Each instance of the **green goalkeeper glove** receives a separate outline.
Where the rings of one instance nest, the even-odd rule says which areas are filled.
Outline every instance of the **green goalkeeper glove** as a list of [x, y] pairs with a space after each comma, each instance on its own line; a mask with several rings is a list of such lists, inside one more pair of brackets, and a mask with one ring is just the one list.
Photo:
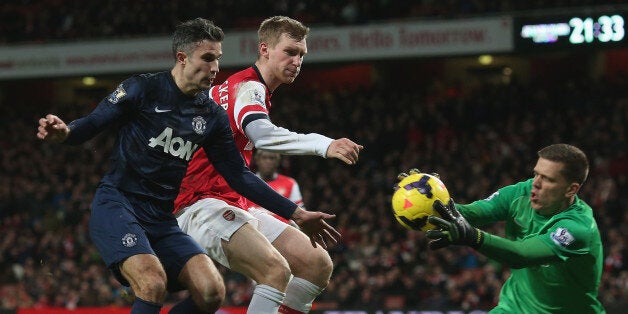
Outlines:
[[451, 245], [466, 245], [476, 249], [480, 247], [484, 240], [484, 233], [480, 230], [470, 225], [455, 207], [453, 199], [450, 199], [446, 206], [441, 201], [436, 200], [433, 205], [434, 210], [439, 213], [442, 218], [435, 216], [429, 216], [428, 221], [432, 224], [436, 225], [439, 229], [430, 230], [426, 232], [427, 238], [432, 239], [428, 244], [429, 248], [435, 250]]

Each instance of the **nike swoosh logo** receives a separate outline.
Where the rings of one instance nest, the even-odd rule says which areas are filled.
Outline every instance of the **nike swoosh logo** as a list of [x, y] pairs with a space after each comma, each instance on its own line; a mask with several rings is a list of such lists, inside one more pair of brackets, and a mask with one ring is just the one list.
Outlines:
[[169, 112], [172, 110], [166, 109], [162, 109], [164, 110], [157, 108], [159, 107], [155, 107], [155, 109], [154, 109], [156, 113], [160, 113]]

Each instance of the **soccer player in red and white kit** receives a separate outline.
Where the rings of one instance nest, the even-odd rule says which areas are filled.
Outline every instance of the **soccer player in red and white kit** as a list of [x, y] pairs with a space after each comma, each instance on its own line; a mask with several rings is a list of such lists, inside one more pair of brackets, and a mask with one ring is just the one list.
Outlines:
[[[274, 190], [281, 195], [287, 198], [300, 207], [305, 207], [299, 185], [294, 178], [278, 173], [281, 160], [281, 154], [275, 152], [262, 150], [256, 150], [254, 154], [254, 160], [257, 171], [256, 170], [256, 175], [263, 180]], [[271, 212], [270, 214], [282, 220], [287, 221], [280, 216]], [[260, 207], [260, 206], [252, 202], [249, 207]]]
[[[214, 260], [231, 269], [239, 272], [258, 282], [248, 309], [248, 313], [308, 313], [313, 301], [328, 284], [333, 268], [332, 260], [326, 250], [327, 245], [319, 234], [313, 234], [298, 219], [292, 218], [299, 228], [294, 228], [270, 215], [267, 211], [253, 208], [248, 210], [248, 201], [233, 191], [223, 179], [208, 166], [211, 162], [204, 154], [196, 153], [190, 163], [175, 204], [175, 211], [180, 227], [203, 246]], [[273, 91], [282, 84], [291, 84], [298, 75], [307, 50], [306, 39], [310, 29], [298, 21], [287, 17], [275, 16], [263, 21], [258, 31], [259, 40], [258, 57], [254, 65], [229, 77], [222, 85], [214, 86], [209, 92], [210, 96], [227, 111], [236, 143], [249, 166], [253, 148], [273, 151], [285, 154], [318, 155], [325, 158], [337, 158], [348, 164], [355, 164], [363, 147], [346, 138], [332, 139], [319, 134], [299, 134], [274, 125], [269, 119], [270, 98]], [[333, 214], [320, 219], [333, 218]]]
[[302, 199], [302, 195], [297, 181], [293, 178], [279, 173], [279, 169], [281, 160], [281, 154], [275, 152], [262, 150], [257, 150], [254, 155], [254, 159], [256, 168], [256, 175], [266, 182], [268, 185], [281, 195], [287, 198], [299, 206], [303, 207], [304, 203]]

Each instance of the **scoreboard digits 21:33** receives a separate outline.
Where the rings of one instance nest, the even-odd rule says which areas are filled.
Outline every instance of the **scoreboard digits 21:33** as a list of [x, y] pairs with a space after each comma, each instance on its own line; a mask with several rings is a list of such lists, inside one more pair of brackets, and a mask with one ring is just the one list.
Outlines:
[[626, 45], [626, 27], [624, 13], [615, 13], [611, 14], [603, 14], [587, 16], [536, 17], [534, 18], [517, 18], [514, 23], [515, 47], [522, 50], [546, 48], [553, 48], [600, 47], [617, 47]]

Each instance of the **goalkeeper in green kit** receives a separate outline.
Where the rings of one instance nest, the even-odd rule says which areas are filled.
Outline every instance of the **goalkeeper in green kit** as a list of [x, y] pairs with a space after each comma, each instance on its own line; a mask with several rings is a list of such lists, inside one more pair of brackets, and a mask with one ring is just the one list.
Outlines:
[[[511, 275], [503, 285], [498, 304], [490, 313], [606, 313], [597, 297], [603, 266], [603, 251], [600, 234], [590, 206], [578, 197], [577, 193], [587, 177], [589, 167], [586, 155], [579, 148], [566, 144], [554, 144], [539, 150], [533, 178], [500, 189], [488, 198], [465, 205], [455, 204], [451, 199], [447, 205], [436, 200], [434, 208], [442, 217], [430, 216], [427, 220], [438, 227], [425, 235], [430, 239], [429, 245], [430, 249], [439, 249], [451, 245], [464, 245], [472, 247], [482, 254], [511, 268]], [[493, 223], [498, 221], [505, 221], [505, 238], [484, 232], [474, 227]]]

